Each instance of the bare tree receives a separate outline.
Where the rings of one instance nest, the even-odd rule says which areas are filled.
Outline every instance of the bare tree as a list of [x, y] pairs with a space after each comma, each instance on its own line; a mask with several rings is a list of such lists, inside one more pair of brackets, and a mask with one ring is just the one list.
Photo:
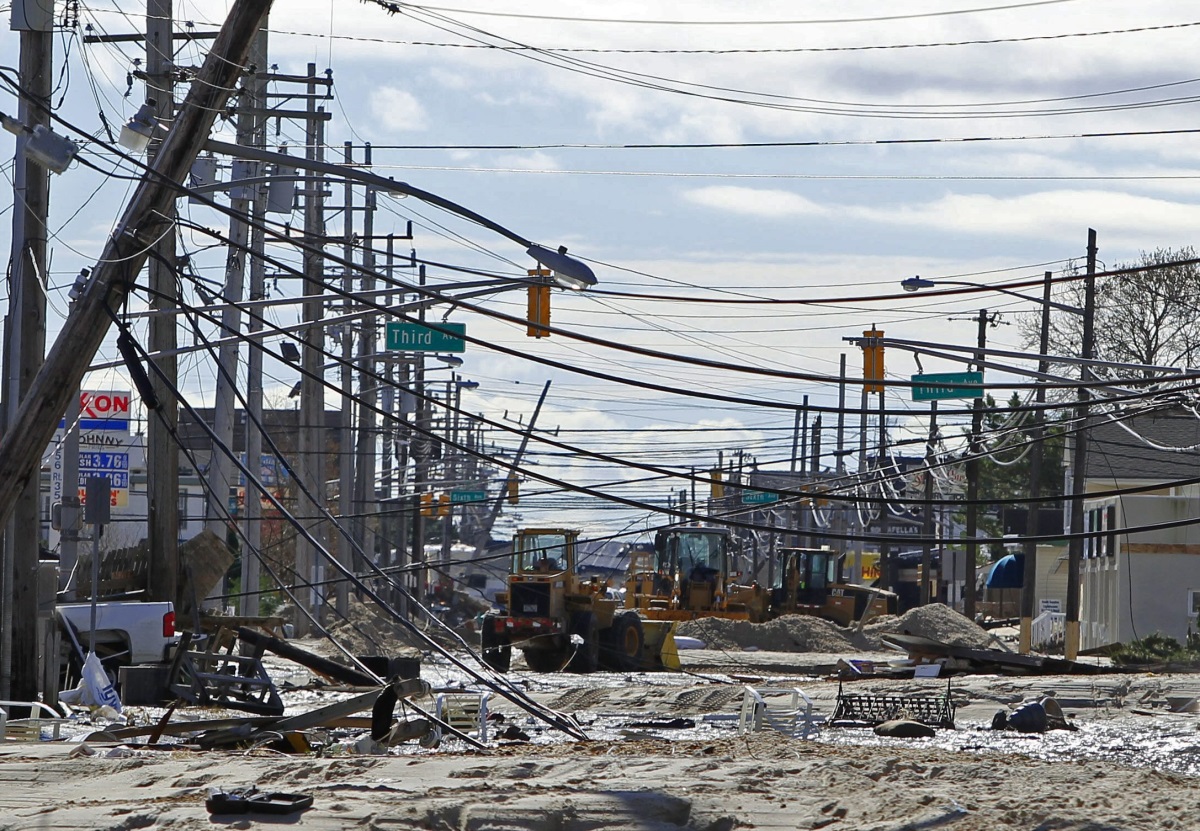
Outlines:
[[[1164, 377], [1164, 372], [1148, 368], [1152, 366], [1181, 368], [1196, 366], [1200, 357], [1200, 328], [1195, 324], [1200, 312], [1200, 266], [1194, 263], [1175, 264], [1197, 258], [1194, 250], [1189, 247], [1178, 250], [1159, 249], [1151, 253], [1143, 252], [1137, 264], [1118, 264], [1112, 270], [1143, 266], [1162, 266], [1143, 271], [1098, 278], [1096, 287], [1094, 356], [1098, 359], [1147, 366], [1140, 370], [1096, 369], [1094, 375], [1107, 379], [1136, 375], [1147, 378]], [[1081, 315], [1052, 309], [1048, 355], [1075, 357], [1080, 356], [1083, 324]], [[1084, 306], [1084, 281], [1078, 280], [1058, 285], [1054, 298], [1056, 302], [1080, 308]], [[1040, 312], [1021, 316], [1019, 324], [1024, 346], [1036, 350], [1040, 334], [1041, 316]], [[1073, 262], [1063, 272], [1069, 275], [1081, 275], [1083, 266]], [[1051, 370], [1072, 376], [1079, 374], [1061, 364]]]

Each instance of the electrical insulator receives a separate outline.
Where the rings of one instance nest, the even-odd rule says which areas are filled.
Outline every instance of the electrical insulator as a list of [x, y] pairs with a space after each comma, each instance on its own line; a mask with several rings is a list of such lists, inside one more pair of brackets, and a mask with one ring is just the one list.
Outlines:
[[420, 496], [420, 512], [422, 516], [434, 516], [433, 503], [433, 493], [422, 493]]
[[863, 350], [864, 367], [863, 374], [866, 392], [882, 392], [884, 388], [880, 382], [884, 381], [884, 348], [881, 341], [884, 334], [882, 330], [872, 329], [863, 332], [864, 340], [860, 343]]
[[507, 480], [507, 500], [509, 504], [518, 504], [519, 500], [519, 479], [512, 477]]

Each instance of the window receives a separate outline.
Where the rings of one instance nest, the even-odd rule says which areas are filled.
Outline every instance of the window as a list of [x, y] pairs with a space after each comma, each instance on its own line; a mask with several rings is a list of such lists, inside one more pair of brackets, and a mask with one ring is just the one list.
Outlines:
[[1115, 505], [1109, 505], [1106, 510], [1107, 515], [1106, 520], [1107, 542], [1106, 551], [1107, 555], [1114, 558], [1116, 554], [1117, 542], [1116, 538], [1117, 516], [1117, 509]]
[[1187, 613], [1189, 617], [1196, 617], [1200, 616], [1200, 590], [1188, 589], [1188, 606]]

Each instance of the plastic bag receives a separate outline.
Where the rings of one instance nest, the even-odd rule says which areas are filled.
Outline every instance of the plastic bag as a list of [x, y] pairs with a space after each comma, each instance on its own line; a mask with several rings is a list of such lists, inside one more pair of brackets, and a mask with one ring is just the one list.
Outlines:
[[89, 651], [82, 668], [80, 682], [76, 688], [60, 693], [59, 700], [74, 706], [96, 707], [110, 710], [114, 716], [121, 712], [121, 701], [96, 653]]

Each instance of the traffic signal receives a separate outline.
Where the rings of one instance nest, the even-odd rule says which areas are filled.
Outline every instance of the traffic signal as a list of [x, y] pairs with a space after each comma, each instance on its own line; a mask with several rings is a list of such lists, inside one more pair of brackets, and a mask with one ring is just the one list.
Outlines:
[[[542, 282], [533, 284], [528, 287], [527, 328], [527, 336], [538, 338], [551, 336], [548, 330], [550, 319], [550, 284]], [[538, 278], [549, 278], [551, 274], [550, 270], [538, 268], [528, 270], [527, 274], [531, 277]]]
[[860, 344], [863, 350], [863, 376], [865, 383], [865, 391], [882, 393], [884, 388], [882, 383], [870, 383], [874, 382], [882, 382], [884, 378], [884, 348], [881, 341], [884, 334], [883, 330], [871, 329], [863, 332], [864, 339]]
[[437, 512], [437, 516], [449, 516], [451, 513], [451, 496], [447, 493], [442, 493], [439, 497], [439, 502]]
[[518, 504], [519, 500], [519, 480], [514, 476], [510, 476], [507, 481], [507, 500], [509, 504]]
[[423, 516], [434, 516], [433, 501], [433, 493], [422, 493], [420, 496], [420, 514]]
[[723, 471], [720, 469], [713, 469], [710, 473], [711, 482], [710, 485], [710, 497], [713, 499], [721, 499], [725, 496], [723, 477]]

